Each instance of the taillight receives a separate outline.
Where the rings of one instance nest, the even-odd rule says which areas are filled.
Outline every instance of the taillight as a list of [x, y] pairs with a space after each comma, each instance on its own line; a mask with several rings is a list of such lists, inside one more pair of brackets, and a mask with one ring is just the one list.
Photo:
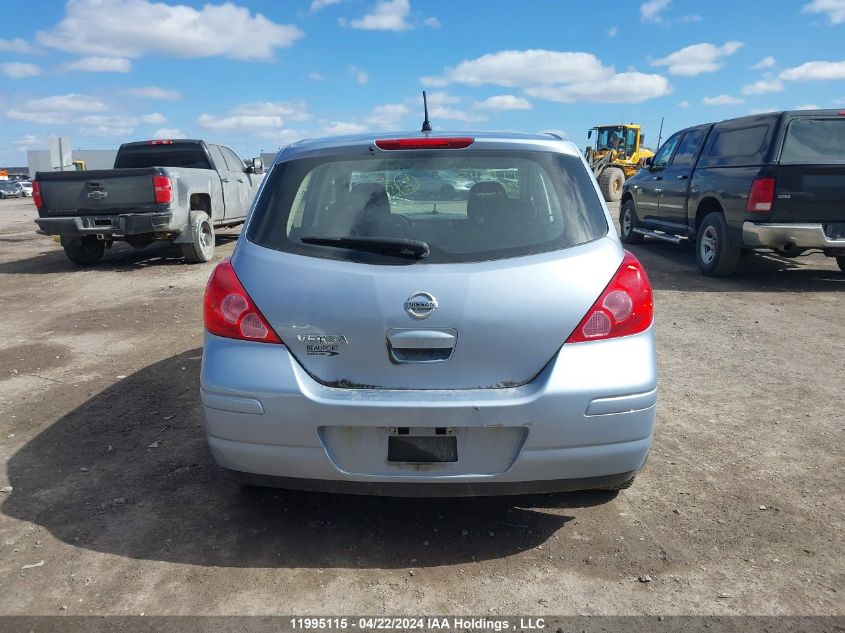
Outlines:
[[206, 287], [204, 298], [204, 319], [205, 329], [210, 333], [221, 337], [277, 344], [282, 342], [247, 293], [237, 277], [231, 263], [228, 258], [220, 262], [213, 271]]
[[33, 201], [37, 208], [43, 208], [43, 200], [40, 189], [40, 182], [36, 180], [37, 181], [33, 181], [32, 188], [32, 195]]
[[645, 331], [653, 322], [653, 308], [652, 289], [642, 265], [632, 253], [626, 251], [622, 263], [610, 282], [566, 342], [573, 343], [607, 339], [635, 334]]
[[153, 182], [155, 194], [155, 202], [158, 203], [166, 204], [171, 202], [173, 197], [172, 184], [169, 177], [159, 175], [155, 175], [153, 178]]
[[403, 150], [426, 149], [462, 149], [467, 147], [474, 142], [474, 138], [468, 137], [447, 137], [443, 138], [427, 137], [421, 138], [383, 139], [375, 140], [375, 145], [381, 149], [386, 150]]
[[767, 212], [771, 211], [774, 198], [776, 180], [773, 178], [758, 178], [753, 181], [749, 194], [746, 207], [746, 211], [753, 212]]

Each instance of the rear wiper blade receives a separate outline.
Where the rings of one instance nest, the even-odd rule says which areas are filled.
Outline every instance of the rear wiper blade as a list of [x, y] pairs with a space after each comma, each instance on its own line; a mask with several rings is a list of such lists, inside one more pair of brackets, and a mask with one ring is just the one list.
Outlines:
[[353, 236], [337, 237], [308, 236], [300, 238], [302, 243], [350, 249], [413, 259], [426, 259], [430, 253], [429, 245], [423, 241], [401, 238], [379, 237], [359, 237]]

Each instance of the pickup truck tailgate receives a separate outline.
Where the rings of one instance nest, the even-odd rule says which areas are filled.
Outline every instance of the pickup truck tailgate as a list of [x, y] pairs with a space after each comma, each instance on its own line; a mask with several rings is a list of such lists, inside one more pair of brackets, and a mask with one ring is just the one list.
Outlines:
[[781, 165], [778, 170], [776, 192], [771, 222], [822, 223], [845, 223], [845, 164], [839, 165]]
[[154, 168], [141, 168], [137, 169], [97, 170], [82, 172], [38, 172], [37, 179], [40, 183], [43, 205], [39, 212], [41, 217], [65, 215], [106, 215], [127, 213], [152, 212], [156, 210], [153, 176], [159, 172]]

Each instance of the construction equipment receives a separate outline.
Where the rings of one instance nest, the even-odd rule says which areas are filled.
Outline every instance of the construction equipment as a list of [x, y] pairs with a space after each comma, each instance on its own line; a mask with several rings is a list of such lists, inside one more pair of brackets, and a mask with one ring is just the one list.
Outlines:
[[623, 182], [633, 175], [645, 164], [645, 160], [654, 156], [654, 151], [644, 146], [644, 137], [639, 124], [630, 124], [597, 126], [588, 131], [588, 140], [596, 132], [595, 145], [586, 147], [585, 157], [595, 176], [606, 201], [617, 201], [621, 198]]
[[85, 161], [81, 160], [75, 160], [71, 162], [73, 163], [74, 171], [86, 171], [86, 165]]

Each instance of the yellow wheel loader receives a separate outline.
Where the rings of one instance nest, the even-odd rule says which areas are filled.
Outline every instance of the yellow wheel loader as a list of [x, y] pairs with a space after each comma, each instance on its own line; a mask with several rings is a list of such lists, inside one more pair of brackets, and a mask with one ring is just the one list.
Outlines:
[[624, 181], [635, 174], [646, 163], [646, 159], [653, 158], [654, 151], [644, 146], [644, 136], [641, 131], [641, 126], [636, 124], [598, 126], [588, 131], [588, 139], [596, 132], [595, 146], [587, 146], [585, 157], [595, 176], [606, 201], [618, 201], [621, 197]]

